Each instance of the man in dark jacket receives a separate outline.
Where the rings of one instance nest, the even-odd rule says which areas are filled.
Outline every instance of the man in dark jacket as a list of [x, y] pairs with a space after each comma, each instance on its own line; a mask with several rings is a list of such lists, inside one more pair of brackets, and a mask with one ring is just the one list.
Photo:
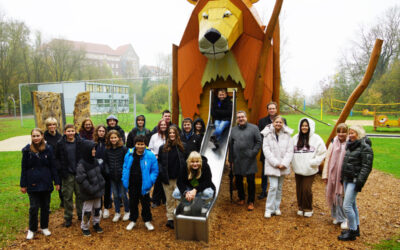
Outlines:
[[191, 118], [185, 118], [182, 122], [182, 131], [180, 137], [181, 137], [181, 141], [185, 143], [185, 153], [187, 157], [192, 151], [200, 152], [201, 143], [201, 139], [200, 136], [195, 134], [194, 131], [193, 126], [193, 122]]
[[58, 142], [56, 148], [56, 160], [58, 171], [62, 180], [62, 189], [64, 200], [64, 212], [65, 226], [70, 227], [72, 223], [73, 209], [73, 193], [75, 193], [75, 202], [78, 218], [80, 221], [82, 217], [82, 201], [80, 195], [80, 190], [78, 185], [75, 179], [76, 172], [76, 168], [77, 164], [81, 158], [81, 145], [82, 141], [79, 136], [75, 132], [75, 128], [73, 124], [67, 124], [64, 129], [64, 135]]
[[145, 141], [146, 147], [147, 145], [148, 147], [151, 135], [151, 134], [150, 130], [145, 127], [146, 123], [145, 117], [144, 115], [140, 115], [136, 117], [135, 127], [130, 131], [127, 138], [126, 147], [128, 148], [132, 148], [136, 145], [134, 145], [135, 137], [139, 135], [144, 135], [146, 139]]
[[243, 185], [243, 178], [245, 175], [248, 185], [248, 210], [250, 211], [254, 210], [255, 188], [255, 175], [257, 172], [257, 161], [256, 157], [261, 147], [261, 135], [256, 125], [247, 122], [246, 112], [242, 111], [237, 111], [237, 126], [232, 128], [229, 144], [230, 148], [229, 161], [233, 166], [233, 171], [235, 175], [236, 185], [238, 192], [239, 200], [238, 204], [243, 205], [245, 202], [245, 195]]
[[118, 125], [118, 119], [117, 117], [113, 115], [109, 115], [106, 120], [107, 126], [107, 132], [111, 131], [109, 130], [114, 130], [118, 131], [120, 135], [122, 138], [124, 145], [126, 141], [125, 133], [123, 129]]
[[[267, 104], [267, 108], [268, 116], [261, 118], [258, 123], [258, 127], [260, 132], [268, 125], [272, 123], [273, 118], [277, 115], [278, 115], [277, 104], [276, 102], [271, 102]], [[260, 160], [262, 164], [262, 175], [261, 180], [262, 178], [261, 187], [261, 192], [259, 196], [258, 195], [258, 199], [262, 199], [266, 197], [267, 197], [267, 193], [268, 179], [266, 175], [264, 175], [264, 169], [265, 157], [262, 150], [261, 151]], [[286, 123], [286, 119], [283, 118], [285, 125], [287, 125]], [[261, 137], [263, 141], [263, 136], [261, 136]]]
[[100, 222], [101, 198], [104, 194], [105, 181], [102, 174], [102, 170], [100, 165], [95, 157], [96, 150], [95, 149], [95, 143], [88, 140], [82, 141], [81, 151], [82, 149], [82, 158], [77, 165], [77, 169], [76, 180], [80, 187], [81, 195], [83, 201], [83, 207], [82, 211], [83, 215], [83, 219], [81, 223], [81, 228], [84, 236], [91, 236], [89, 228], [90, 222], [90, 217], [93, 216], [93, 226], [94, 230], [98, 233], [102, 233], [103, 231], [99, 224]]

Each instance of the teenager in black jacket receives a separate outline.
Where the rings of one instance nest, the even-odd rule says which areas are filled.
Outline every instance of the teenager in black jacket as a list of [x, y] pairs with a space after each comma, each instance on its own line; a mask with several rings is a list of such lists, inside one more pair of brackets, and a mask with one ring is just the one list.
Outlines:
[[204, 136], [205, 131], [206, 127], [205, 129], [205, 124], [202, 118], [198, 118], [194, 120], [193, 125], [193, 129], [196, 135], [200, 136], [201, 142]]
[[185, 118], [182, 122], [182, 131], [180, 136], [181, 140], [181, 141], [185, 143], [185, 152], [187, 156], [193, 151], [197, 151], [198, 152], [200, 151], [201, 143], [201, 137], [198, 135], [194, 133], [192, 118]]
[[84, 236], [91, 236], [89, 228], [90, 224], [90, 219], [92, 216], [93, 229], [98, 233], [102, 233], [103, 231], [100, 225], [101, 198], [104, 194], [105, 181], [102, 174], [101, 166], [95, 156], [96, 152], [95, 147], [95, 143], [89, 140], [84, 140], [81, 148], [82, 152], [82, 157], [77, 166], [77, 170], [76, 179], [80, 187], [81, 197], [84, 202], [82, 212], [83, 216], [81, 224], [81, 228]]
[[136, 145], [134, 145], [135, 137], [139, 135], [144, 135], [146, 139], [145, 141], [146, 147], [147, 145], [148, 147], [151, 135], [151, 134], [150, 130], [145, 127], [146, 123], [145, 117], [144, 115], [140, 115], [136, 117], [135, 127], [130, 131], [127, 138], [126, 147], [128, 148], [132, 148]]
[[232, 102], [229, 97], [226, 88], [217, 89], [217, 94], [214, 99], [212, 103], [211, 115], [214, 121], [215, 129], [214, 133], [211, 137], [211, 140], [214, 144], [217, 150], [219, 146], [219, 142], [224, 131], [229, 125], [231, 120], [232, 114]]
[[107, 132], [111, 131], [112, 130], [117, 130], [120, 135], [122, 139], [124, 145], [126, 140], [126, 139], [124, 130], [118, 125], [118, 119], [117, 117], [113, 115], [109, 115], [106, 120], [107, 126]]
[[43, 131], [35, 127], [31, 132], [31, 143], [24, 147], [22, 151], [21, 176], [20, 181], [21, 193], [28, 193], [30, 203], [29, 214], [29, 230], [26, 238], [29, 240], [33, 239], [34, 235], [38, 228], [38, 211], [40, 207], [40, 225], [42, 229], [42, 233], [46, 236], [52, 235], [48, 228], [51, 191], [53, 191], [53, 181], [56, 186], [56, 190], [59, 190], [60, 181], [58, 177], [52, 148], [45, 143]]
[[203, 204], [202, 206], [201, 213], [204, 214], [207, 212], [215, 192], [215, 187], [212, 181], [212, 176], [210, 168], [207, 162], [207, 158], [201, 156], [198, 152], [194, 151], [190, 153], [190, 154], [187, 160], [187, 167], [182, 169], [177, 181], [177, 187], [174, 191], [173, 196], [176, 199], [180, 199], [184, 206], [183, 210], [186, 215], [191, 211], [191, 206], [195, 200], [195, 198], [199, 198], [203, 200]]
[[159, 175], [162, 183], [166, 198], [167, 220], [166, 226], [170, 228], [174, 228], [173, 217], [173, 212], [175, 208], [175, 201], [172, 194], [176, 187], [176, 183], [181, 169], [185, 167], [185, 155], [184, 146], [181, 141], [179, 135], [179, 130], [174, 126], [168, 127], [168, 132], [167, 136], [166, 143], [160, 147], [158, 155], [158, 160], [160, 171]]

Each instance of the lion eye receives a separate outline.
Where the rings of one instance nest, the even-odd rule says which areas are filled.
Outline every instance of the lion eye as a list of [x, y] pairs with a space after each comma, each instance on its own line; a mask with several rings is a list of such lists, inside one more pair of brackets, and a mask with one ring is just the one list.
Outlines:
[[227, 17], [231, 16], [232, 14], [228, 9], [224, 14], [223, 16], [224, 18]]
[[202, 16], [204, 19], [208, 19], [208, 14], [204, 12], [202, 15]]

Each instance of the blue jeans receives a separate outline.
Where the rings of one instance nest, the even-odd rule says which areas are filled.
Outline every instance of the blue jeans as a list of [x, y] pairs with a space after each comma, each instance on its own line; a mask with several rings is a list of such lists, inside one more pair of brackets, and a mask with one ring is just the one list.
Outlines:
[[116, 213], [120, 213], [120, 204], [121, 206], [120, 199], [122, 198], [123, 200], [125, 212], [129, 212], [129, 202], [125, 188], [123, 186], [122, 181], [119, 181], [111, 180], [111, 185], [113, 194], [115, 210]]
[[356, 203], [356, 197], [358, 193], [354, 190], [355, 188], [355, 183], [345, 182], [344, 183], [344, 195], [343, 208], [345, 213], [348, 220], [349, 229], [353, 230], [357, 230], [357, 226], [359, 225], [359, 214], [358, 209]]
[[216, 135], [217, 140], [219, 141], [221, 138], [221, 136], [225, 129], [230, 123], [230, 121], [227, 121], [215, 120], [214, 124], [215, 126], [215, 130], [213, 134], [215, 137]]
[[[201, 192], [200, 192], [196, 194], [196, 198], [200, 198], [202, 199], [204, 203], [204, 207], [209, 208], [210, 205], [214, 194], [214, 190], [211, 188], [207, 188]], [[182, 196], [178, 188], [175, 188], [175, 189], [172, 195], [175, 199], [181, 200], [182, 204], [185, 206], [189, 206], [195, 201], [193, 200], [190, 202], [185, 199], [185, 197], [182, 197]]]

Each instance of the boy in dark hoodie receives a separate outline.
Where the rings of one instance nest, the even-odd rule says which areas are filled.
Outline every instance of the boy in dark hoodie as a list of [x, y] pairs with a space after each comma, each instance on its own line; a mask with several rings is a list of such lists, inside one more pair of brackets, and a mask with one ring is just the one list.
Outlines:
[[194, 133], [193, 124], [193, 122], [191, 118], [185, 118], [182, 122], [182, 131], [180, 137], [181, 137], [181, 141], [185, 143], [185, 153], [187, 156], [193, 151], [199, 152], [200, 150], [201, 144], [201, 140], [200, 136]]
[[90, 236], [91, 234], [89, 229], [90, 223], [90, 218], [92, 215], [93, 229], [98, 233], [103, 233], [103, 231], [99, 224], [100, 222], [101, 198], [104, 194], [105, 181], [102, 174], [102, 168], [95, 156], [96, 152], [96, 143], [86, 140], [82, 142], [82, 157], [77, 166], [76, 180], [80, 186], [81, 196], [84, 202], [82, 212], [83, 215], [81, 225], [82, 232], [84, 236]]
[[205, 124], [202, 118], [198, 118], [194, 120], [193, 125], [193, 129], [195, 133], [196, 134], [200, 136], [201, 140], [203, 139], [205, 131]]
[[140, 115], [136, 117], [136, 121], [135, 125], [136, 125], [129, 133], [127, 138], [126, 147], [128, 148], [132, 148], [136, 145], [134, 145], [135, 137], [139, 135], [144, 135], [146, 139], [145, 140], [146, 147], [147, 145], [148, 147], [151, 135], [151, 134], [150, 130], [145, 127], [146, 123], [145, 122], [145, 117], [144, 115]]
[[215, 149], [219, 149], [219, 142], [224, 131], [226, 127], [228, 127], [230, 123], [232, 115], [232, 102], [229, 97], [226, 88], [217, 89], [217, 94], [214, 99], [212, 105], [211, 114], [214, 121], [215, 129], [213, 134], [210, 139], [215, 144]]
[[117, 130], [122, 138], [124, 145], [126, 141], [125, 133], [123, 129], [118, 125], [118, 119], [117, 117], [113, 115], [109, 115], [106, 120], [107, 124], [107, 132], [109, 132], [111, 130]]
[[76, 167], [81, 157], [81, 147], [82, 141], [75, 131], [75, 128], [73, 124], [67, 124], [64, 129], [64, 136], [57, 142], [56, 151], [56, 161], [58, 172], [62, 180], [62, 192], [64, 200], [64, 211], [65, 227], [70, 227], [72, 223], [73, 211], [73, 193], [75, 193], [75, 202], [78, 220], [81, 220], [82, 216], [82, 201], [80, 195], [80, 190], [78, 185], [75, 179], [76, 171]]

